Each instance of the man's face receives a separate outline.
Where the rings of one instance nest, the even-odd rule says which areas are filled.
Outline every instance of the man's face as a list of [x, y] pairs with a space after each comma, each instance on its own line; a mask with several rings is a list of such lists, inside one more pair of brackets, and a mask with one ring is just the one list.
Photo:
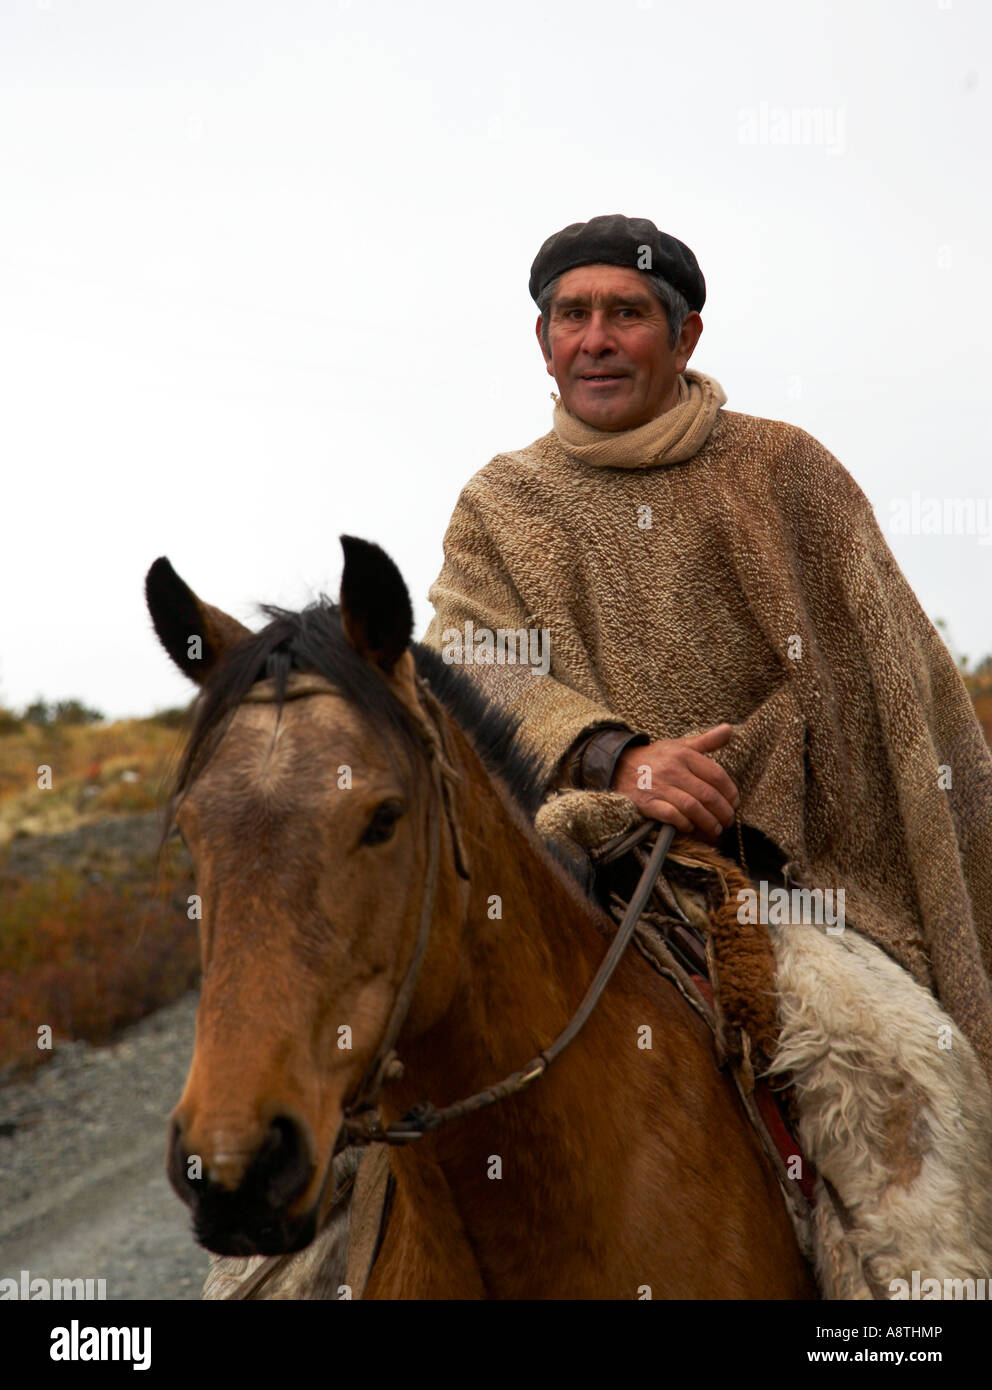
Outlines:
[[540, 317], [536, 327], [549, 374], [555, 378], [563, 404], [569, 412], [595, 428], [611, 431], [627, 430], [644, 424], [678, 403], [677, 377], [686, 365], [703, 329], [699, 313], [689, 313], [675, 349], [669, 347], [667, 314], [642, 274], [634, 269], [596, 264], [570, 270], [561, 277], [549, 310], [550, 358], [543, 348]]

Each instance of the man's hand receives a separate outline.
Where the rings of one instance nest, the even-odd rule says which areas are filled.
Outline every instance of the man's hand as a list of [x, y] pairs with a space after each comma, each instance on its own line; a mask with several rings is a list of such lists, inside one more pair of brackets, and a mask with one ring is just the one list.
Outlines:
[[[715, 841], [734, 821], [734, 814], [740, 800], [738, 791], [728, 774], [707, 753], [726, 746], [732, 735], [731, 725], [724, 723], [693, 737], [660, 741], [630, 748], [620, 756], [610, 788], [627, 796], [645, 816], [676, 826], [680, 830]], [[650, 767], [650, 780], [637, 772], [641, 767]]]

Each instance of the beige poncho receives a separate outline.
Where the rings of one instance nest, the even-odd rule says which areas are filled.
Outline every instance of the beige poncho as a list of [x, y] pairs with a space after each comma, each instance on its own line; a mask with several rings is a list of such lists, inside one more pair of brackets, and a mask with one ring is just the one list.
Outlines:
[[445, 536], [445, 564], [429, 595], [437, 611], [424, 640], [451, 655], [453, 629], [486, 656], [477, 630], [546, 629], [550, 635], [548, 675], [511, 663], [466, 667], [521, 718], [524, 736], [540, 751], [549, 777], [576, 737], [600, 723], [620, 720], [657, 738], [691, 735], [725, 720], [735, 726], [735, 738], [717, 757], [740, 788], [742, 819], [774, 840], [806, 886], [844, 890], [846, 923], [872, 938], [934, 992], [992, 1070], [992, 760], [956, 666], [893, 559], [866, 498], [843, 466], [810, 435], [791, 425], [723, 410], [726, 395], [713, 379], [689, 370], [680, 381], [680, 404], [638, 430], [598, 432], [556, 405], [553, 430], [523, 450], [497, 456], [465, 485]]

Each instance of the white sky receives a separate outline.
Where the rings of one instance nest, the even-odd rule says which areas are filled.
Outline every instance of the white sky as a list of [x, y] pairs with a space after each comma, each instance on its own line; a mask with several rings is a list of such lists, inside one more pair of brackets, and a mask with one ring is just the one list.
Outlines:
[[[337, 596], [341, 531], [378, 540], [399, 564], [413, 595], [419, 636], [431, 615], [426, 593], [442, 562], [442, 536], [460, 488], [496, 451], [521, 447], [550, 428], [551, 404], [526, 284], [542, 239], [569, 222], [616, 211], [649, 218], [693, 247], [708, 283], [703, 336], [691, 363], [723, 384], [730, 409], [791, 421], [810, 431], [854, 473], [888, 534], [894, 498], [969, 498], [992, 530], [990, 374], [990, 12], [983, 0], [846, 0], [842, 3], [636, 0], [506, 0], [483, 6], [445, 0], [0, 0], [0, 703], [78, 696], [115, 717], [185, 702], [193, 691], [158, 648], [143, 603], [143, 574], [164, 553], [200, 596], [257, 627], [257, 601], [298, 607], [322, 590]], [[888, 536], [927, 613], [948, 619], [954, 645], [976, 658], [992, 650], [991, 548], [974, 535]], [[804, 107], [816, 121], [782, 144], [782, 121]]]

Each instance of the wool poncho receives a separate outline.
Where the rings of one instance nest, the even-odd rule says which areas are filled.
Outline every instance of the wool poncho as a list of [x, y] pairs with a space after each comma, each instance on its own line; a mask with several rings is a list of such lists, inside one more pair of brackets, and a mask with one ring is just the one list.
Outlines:
[[463, 488], [444, 538], [445, 564], [429, 595], [436, 611], [424, 640], [452, 656], [452, 632], [461, 634], [465, 658], [480, 629], [546, 632], [548, 659], [540, 666], [474, 663], [467, 667], [521, 722], [521, 736], [539, 753], [549, 780], [577, 736], [618, 720], [657, 739], [691, 735], [725, 721], [735, 726], [732, 742], [715, 756], [740, 789], [740, 817], [778, 846], [797, 882], [822, 891], [844, 889], [846, 927], [864, 932], [936, 995], [992, 1072], [992, 759], [957, 667], [890, 553], [866, 497], [839, 461], [808, 433], [786, 423], [729, 412], [719, 383], [692, 370], [680, 378], [677, 406], [637, 430], [602, 433], [556, 406], [553, 430], [524, 449], [496, 456]]

